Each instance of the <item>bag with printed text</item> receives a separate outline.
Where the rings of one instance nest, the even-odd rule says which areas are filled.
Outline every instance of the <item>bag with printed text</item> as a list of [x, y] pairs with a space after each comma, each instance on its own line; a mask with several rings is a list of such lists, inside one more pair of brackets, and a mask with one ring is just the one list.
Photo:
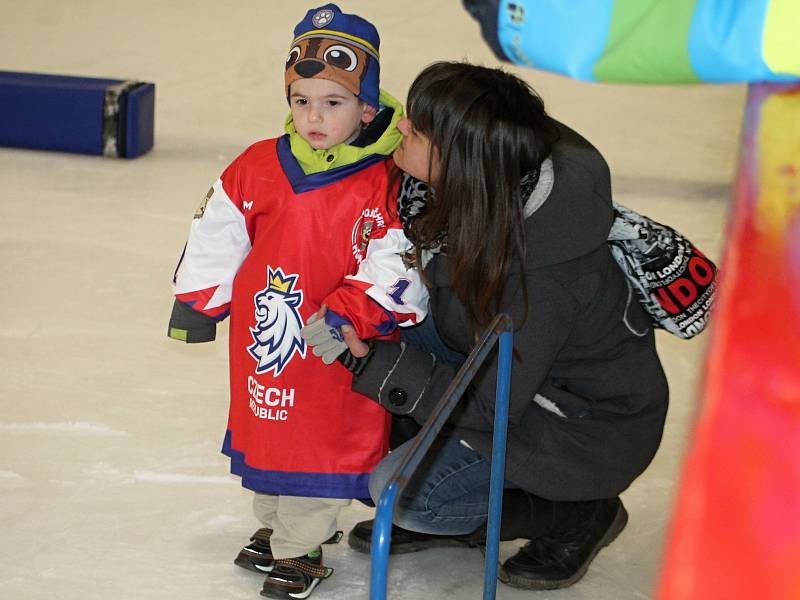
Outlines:
[[613, 256], [637, 292], [640, 301], [656, 327], [662, 328], [681, 338], [688, 339], [703, 331], [708, 321], [716, 289], [717, 267], [688, 240], [675, 230], [614, 202], [615, 217], [608, 240]]

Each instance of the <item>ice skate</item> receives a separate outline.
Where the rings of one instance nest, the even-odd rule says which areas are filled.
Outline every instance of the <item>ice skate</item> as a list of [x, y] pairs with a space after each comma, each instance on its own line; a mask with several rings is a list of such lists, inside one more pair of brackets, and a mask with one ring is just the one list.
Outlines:
[[322, 580], [328, 578], [333, 572], [333, 568], [325, 567], [322, 563], [322, 551], [320, 547], [303, 556], [286, 559], [276, 559], [272, 570], [265, 580], [262, 588], [261, 595], [269, 598], [286, 599], [304, 599], [309, 597]]
[[[234, 564], [248, 570], [259, 573], [267, 573], [271, 572], [275, 561], [271, 549], [269, 541], [272, 531], [270, 528], [261, 528], [254, 533], [249, 540], [252, 542], [243, 548], [235, 559]], [[343, 532], [338, 530], [323, 544], [335, 544], [339, 542], [343, 536]]]
[[251, 543], [243, 548], [235, 559], [234, 564], [248, 570], [259, 573], [268, 573], [272, 570], [275, 561], [272, 555], [269, 539], [273, 531], [268, 528], [261, 528], [254, 533], [250, 538]]

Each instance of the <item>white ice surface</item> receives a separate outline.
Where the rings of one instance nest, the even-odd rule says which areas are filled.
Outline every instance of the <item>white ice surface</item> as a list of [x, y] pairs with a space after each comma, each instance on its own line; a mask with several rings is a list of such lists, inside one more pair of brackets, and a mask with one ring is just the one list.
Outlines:
[[[218, 344], [186, 346], [164, 336], [171, 303], [170, 279], [194, 210], [224, 166], [252, 141], [280, 133], [287, 107], [283, 95], [282, 69], [291, 29], [310, 5], [282, 0], [165, 2], [118, 0], [69, 2], [0, 0], [0, 69], [139, 79], [157, 83], [157, 135], [155, 151], [135, 161], [0, 148], [0, 312], [4, 317], [0, 337], [0, 600], [257, 599], [262, 577], [235, 568], [231, 560], [257, 526], [250, 512], [250, 497], [229, 474], [219, 449], [227, 415], [226, 326], [220, 327]], [[539, 89], [553, 114], [578, 129], [603, 151], [612, 169], [616, 199], [681, 230], [713, 258], [719, 259], [741, 124], [744, 87], [588, 85], [538, 71], [510, 68]], [[498, 586], [498, 599], [617, 600], [652, 598], [681, 460], [690, 434], [707, 335], [687, 342], [660, 333], [658, 342], [673, 393], [663, 443], [650, 469], [622, 496], [632, 518], [618, 540], [599, 554], [585, 578], [569, 590], [535, 593]], [[487, 65], [498, 65], [459, 1], [348, 2], [341, 5], [371, 18], [382, 32], [383, 85], [401, 99], [416, 72], [436, 59], [467, 59]], [[390, 599], [481, 598], [483, 556], [476, 550], [451, 549], [398, 557], [391, 562]], [[366, 599], [369, 561], [343, 544], [326, 548], [326, 562], [337, 570], [314, 594], [315, 599]], [[346, 531], [372, 511], [355, 505], [344, 512], [339, 526]], [[515, 551], [516, 543], [503, 543], [501, 559]]]

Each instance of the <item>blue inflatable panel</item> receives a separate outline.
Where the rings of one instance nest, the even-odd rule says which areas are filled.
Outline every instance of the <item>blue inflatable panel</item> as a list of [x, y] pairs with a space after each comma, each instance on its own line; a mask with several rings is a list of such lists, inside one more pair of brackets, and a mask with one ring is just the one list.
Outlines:
[[0, 71], [0, 146], [6, 146], [133, 158], [141, 155], [152, 149], [154, 138], [155, 86], [151, 83], [125, 80]]

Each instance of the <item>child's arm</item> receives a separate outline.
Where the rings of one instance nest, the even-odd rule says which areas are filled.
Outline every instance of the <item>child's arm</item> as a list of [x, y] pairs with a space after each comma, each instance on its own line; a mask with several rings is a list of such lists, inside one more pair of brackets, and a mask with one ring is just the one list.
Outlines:
[[177, 267], [173, 281], [174, 285], [175, 301], [169, 325], [168, 336], [189, 343], [210, 341], [215, 338], [216, 322], [224, 319], [229, 312], [233, 280], [244, 259], [250, 251], [251, 243], [240, 204], [236, 198], [232, 199], [226, 189], [236, 190], [237, 169], [235, 162], [213, 186], [198, 210], [192, 223], [186, 247]]
[[408, 258], [414, 249], [398, 223], [376, 231], [370, 239], [365, 256], [355, 274], [347, 276], [343, 285], [328, 296], [323, 303], [344, 321], [338, 325], [351, 323], [360, 339], [366, 339], [392, 333], [398, 325], [402, 327], [414, 325], [424, 319], [427, 313], [428, 293], [419, 272]]

